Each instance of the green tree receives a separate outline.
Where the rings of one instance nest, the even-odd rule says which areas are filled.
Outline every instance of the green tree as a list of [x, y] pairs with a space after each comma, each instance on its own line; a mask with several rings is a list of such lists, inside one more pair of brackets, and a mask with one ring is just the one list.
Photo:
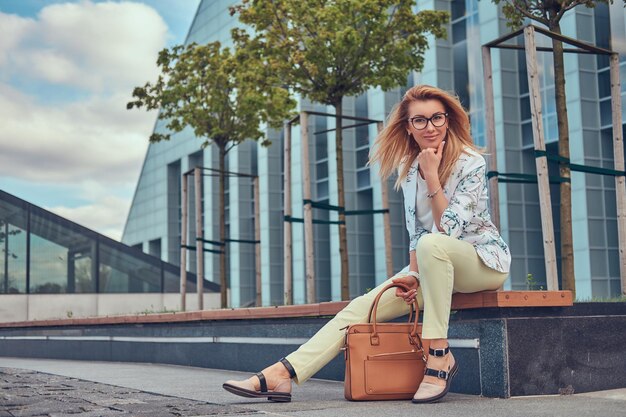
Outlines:
[[[547, 27], [551, 32], [562, 35], [560, 22], [565, 12], [581, 5], [592, 8], [601, 3], [613, 3], [613, 0], [491, 0], [496, 4], [503, 4], [502, 10], [508, 21], [508, 26], [514, 29], [520, 28], [526, 19], [537, 22]], [[560, 225], [561, 247], [561, 272], [563, 289], [572, 291], [575, 298], [575, 281], [571, 203], [571, 183], [567, 180], [560, 183]], [[552, 37], [554, 79], [556, 108], [558, 132], [558, 150], [561, 157], [569, 159], [570, 154], [569, 145], [569, 128], [566, 101], [563, 43]], [[560, 176], [567, 179], [571, 178], [570, 168], [566, 163], [560, 163]]]
[[[168, 132], [180, 132], [186, 127], [193, 129], [195, 136], [204, 140], [203, 147], [214, 144], [219, 150], [219, 238], [222, 243], [226, 237], [224, 205], [225, 167], [225, 157], [230, 150], [247, 139], [260, 140], [263, 147], [270, 144], [260, 127], [265, 123], [272, 127], [280, 127], [295, 106], [295, 102], [287, 90], [279, 85], [278, 80], [252, 51], [238, 50], [233, 51], [222, 47], [218, 41], [204, 45], [193, 44], [165, 49], [160, 52], [157, 60], [161, 73], [156, 81], [134, 89], [133, 94], [134, 100], [127, 104], [128, 109], [144, 107], [148, 110], [160, 110], [158, 118], [167, 121]], [[227, 307], [226, 256], [222, 252], [220, 261], [221, 307]], [[171, 133], [155, 133], [150, 138], [151, 143], [170, 139]]]
[[[342, 122], [342, 103], [344, 97], [358, 95], [375, 86], [386, 90], [405, 84], [409, 71], [423, 68], [423, 55], [428, 46], [427, 34], [445, 38], [446, 31], [443, 25], [449, 21], [449, 13], [438, 11], [413, 12], [414, 0], [339, 0], [331, 1], [309, 0], [243, 0], [242, 4], [231, 9], [231, 13], [238, 13], [240, 21], [253, 29], [253, 35], [242, 29], [232, 31], [234, 40], [247, 49], [259, 50], [270, 68], [294, 91], [313, 101], [334, 107], [336, 123], [336, 156], [338, 205], [345, 208], [343, 163]], [[341, 296], [343, 300], [349, 299], [349, 273], [345, 214], [339, 211], [339, 240], [341, 264]]]

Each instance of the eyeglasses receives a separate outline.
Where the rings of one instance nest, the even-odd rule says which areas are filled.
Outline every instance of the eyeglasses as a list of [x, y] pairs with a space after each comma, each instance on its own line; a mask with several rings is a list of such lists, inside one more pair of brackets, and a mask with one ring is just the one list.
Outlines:
[[441, 127], [445, 124], [447, 119], [448, 113], [437, 113], [432, 116], [428, 118], [421, 116], [419, 116], [408, 119], [413, 127], [417, 130], [422, 130], [426, 128], [430, 121], [434, 127]]

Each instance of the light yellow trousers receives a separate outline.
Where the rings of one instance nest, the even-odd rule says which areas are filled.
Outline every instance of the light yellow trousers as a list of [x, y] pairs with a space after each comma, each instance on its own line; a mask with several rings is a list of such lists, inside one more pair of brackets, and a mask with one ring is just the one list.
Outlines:
[[[452, 292], [468, 293], [499, 288], [508, 275], [487, 267], [479, 257], [471, 244], [442, 234], [429, 234], [421, 237], [416, 248], [416, 254], [420, 275], [420, 288], [417, 293], [420, 307], [424, 309], [422, 335], [424, 339], [447, 338]], [[310, 378], [338, 354], [343, 344], [345, 327], [351, 324], [366, 322], [369, 309], [375, 297], [392, 279], [405, 275], [408, 270], [408, 266], [401, 271], [369, 292], [353, 300], [310, 339], [286, 357], [296, 372], [295, 381], [299, 384]], [[395, 297], [395, 290], [389, 290], [381, 298], [378, 309], [377, 321], [386, 321], [408, 314], [409, 307], [402, 298]]]

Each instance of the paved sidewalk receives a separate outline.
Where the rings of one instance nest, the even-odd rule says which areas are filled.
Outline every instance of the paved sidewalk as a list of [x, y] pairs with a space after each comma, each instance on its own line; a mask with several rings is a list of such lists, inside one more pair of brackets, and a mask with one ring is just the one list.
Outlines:
[[449, 394], [440, 404], [414, 405], [407, 401], [371, 402], [350, 402], [343, 399], [343, 384], [334, 381], [312, 380], [300, 387], [294, 385], [293, 402], [279, 404], [233, 396], [222, 389], [221, 384], [225, 379], [246, 377], [245, 373], [209, 369], [151, 364], [99, 362], [12, 358], [0, 357], [0, 417], [17, 416], [179, 416], [281, 416], [324, 417], [339, 416], [344, 417], [393, 416], [445, 417], [449, 416], [478, 417], [498, 416], [515, 417], [529, 416], [598, 417], [624, 416], [626, 407], [626, 389], [564, 396], [521, 397], [506, 400], [456, 394]]

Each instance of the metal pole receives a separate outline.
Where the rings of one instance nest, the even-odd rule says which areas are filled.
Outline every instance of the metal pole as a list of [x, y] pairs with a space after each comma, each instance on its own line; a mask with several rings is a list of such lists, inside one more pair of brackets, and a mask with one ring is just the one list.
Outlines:
[[187, 273], [186, 269], [187, 259], [187, 237], [188, 207], [188, 179], [187, 174], [183, 174], [182, 179], [182, 186], [181, 207], [182, 211], [181, 226], [181, 246], [180, 269], [180, 292], [181, 298], [180, 303], [182, 311], [186, 311]]
[[[624, 147], [621, 115], [622, 111], [619, 60], [619, 54], [613, 53], [610, 57], [611, 101], [612, 99], [612, 120], [615, 170], [624, 171], [625, 167], [624, 156]], [[626, 199], [625, 176], [616, 176], [615, 180], [617, 211], [618, 238], [620, 268], [621, 290], [622, 295], [626, 295], [626, 254], [624, 245], [626, 244]]]
[[[292, 222], [284, 220], [284, 228], [284, 304], [289, 305], [293, 304], [292, 275]], [[284, 217], [291, 217], [292, 213], [291, 200], [291, 123], [286, 123], [284, 130]]]
[[[544, 251], [546, 274], [546, 282], [548, 290], [558, 290], [558, 280], [554, 239], [554, 229], [553, 224], [547, 160], [545, 156], [536, 158], [542, 228], [544, 243]], [[536, 47], [534, 30], [533, 26], [526, 26], [524, 30], [526, 57], [531, 109], [534, 144], [536, 150], [545, 151], [545, 145], [542, 120], [541, 98], [539, 84], [539, 77], [537, 69]]]
[[[483, 70], [485, 83], [485, 104], [486, 132], [489, 160], [489, 170], [497, 173], [497, 159], [495, 130], [494, 99], [492, 70], [491, 51], [489, 47], [483, 46], [482, 51]], [[498, 183], [498, 176], [492, 176], [489, 181], [490, 189], [490, 211], [491, 219], [498, 229], [500, 229], [499, 194]]]
[[[392, 242], [391, 235], [390, 216], [390, 212], [383, 213], [384, 238], [385, 250], [385, 261], [387, 277], [393, 276]], [[381, 196], [383, 208], [389, 210], [388, 185], [387, 180], [381, 179]], [[377, 122], [377, 131], [379, 135], [383, 129], [383, 122]]]
[[302, 166], [303, 198], [308, 201], [304, 206], [304, 224], [305, 246], [306, 287], [307, 293], [306, 295], [307, 303], [315, 303], [316, 297], [314, 261], [313, 222], [312, 216], [311, 193], [308, 137], [308, 114], [305, 112], [301, 112], [300, 120], [301, 128], [301, 144]]
[[204, 268], [204, 246], [202, 207], [202, 173], [200, 167], [195, 167], [194, 169], [195, 191], [196, 234], [196, 262], [197, 284], [198, 310], [203, 310], [203, 290]]
[[257, 176], [253, 178], [254, 195], [255, 239], [255, 250], [256, 284], [256, 306], [262, 306], [262, 288], [261, 253], [261, 246], [260, 242], [261, 238], [260, 225], [260, 202], [259, 181], [259, 177]]

